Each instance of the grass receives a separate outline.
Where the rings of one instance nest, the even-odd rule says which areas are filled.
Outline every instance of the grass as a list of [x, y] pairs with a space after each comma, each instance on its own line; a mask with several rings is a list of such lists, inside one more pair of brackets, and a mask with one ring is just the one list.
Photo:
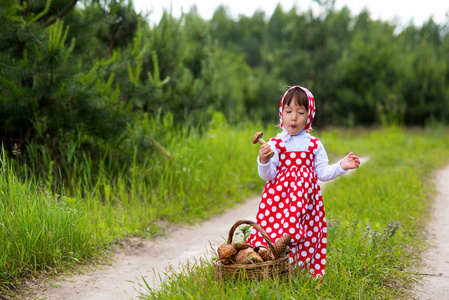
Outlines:
[[[72, 175], [67, 177], [63, 188], [57, 180], [58, 174], [65, 172], [61, 166], [55, 166], [44, 148], [18, 149], [25, 152], [37, 162], [45, 162], [46, 170], [39, 169], [39, 164], [33, 168], [44, 175], [38, 177], [17, 165], [20, 155], [9, 159], [4, 152], [1, 160], [0, 245], [0, 290], [6, 291], [21, 283], [24, 278], [45, 272], [53, 274], [76, 263], [99, 259], [110, 245], [126, 236], [138, 236], [153, 237], [164, 232], [165, 223], [190, 223], [207, 218], [224, 210], [254, 194], [258, 187], [256, 171], [248, 161], [253, 161], [258, 148], [250, 143], [251, 138], [260, 126], [256, 125], [233, 128], [219, 121], [207, 131], [201, 134], [196, 130], [171, 132], [170, 137], [161, 147], [162, 151], [147, 155], [136, 150], [131, 155], [134, 159], [126, 170], [121, 168], [106, 154], [97, 161], [87, 151], [83, 152], [81, 134], [58, 152], [66, 156], [65, 160]], [[49, 187], [58, 190], [58, 194], [50, 191]], [[81, 153], [74, 157], [73, 152]]]
[[[34, 169], [45, 175], [36, 178], [31, 172], [16, 167], [20, 156], [12, 159], [3, 154], [0, 181], [0, 290], [6, 291], [21, 283], [24, 278], [45, 273], [55, 274], [75, 264], [100, 259], [111, 244], [127, 236], [140, 236], [153, 237], [163, 232], [165, 223], [191, 223], [210, 217], [259, 192], [264, 182], [258, 178], [255, 160], [258, 148], [250, 142], [252, 135], [262, 127], [256, 123], [232, 128], [217, 117], [215, 125], [201, 134], [195, 129], [177, 131], [172, 129], [168, 138], [160, 141], [159, 150], [147, 155], [141, 148], [130, 153], [131, 162], [128, 168], [123, 168], [106, 153], [114, 153], [110, 148], [99, 159], [83, 149], [82, 134], [59, 150], [67, 165], [55, 166], [45, 150], [40, 148], [21, 149], [36, 161], [43, 161], [49, 169]], [[390, 128], [383, 130], [328, 130], [316, 134], [324, 143], [332, 161], [354, 150], [357, 154], [370, 156], [370, 161], [349, 177], [342, 177], [327, 187], [324, 194], [329, 225], [329, 245], [327, 273], [320, 290], [315, 290], [316, 283], [298, 275], [291, 283], [269, 282], [264, 284], [244, 283], [220, 285], [213, 280], [213, 271], [210, 262], [203, 261], [179, 274], [172, 274], [159, 290], [150, 290], [146, 298], [167, 299], [202, 298], [219, 299], [226, 297], [275, 299], [296, 298], [368, 299], [393, 297], [403, 293], [396, 287], [409, 285], [411, 276], [405, 271], [415, 258], [413, 250], [419, 246], [421, 227], [427, 213], [432, 189], [432, 181], [429, 175], [436, 167], [446, 164], [440, 157], [449, 157], [448, 135], [443, 132]], [[64, 187], [58, 186], [56, 178], [69, 169]], [[264, 135], [268, 137], [275, 135], [275, 128], [268, 128]], [[155, 130], [151, 124], [145, 124], [141, 128]], [[49, 191], [49, 187], [58, 190], [58, 194]]]
[[385, 299], [408, 298], [410, 288], [417, 276], [408, 270], [419, 258], [416, 253], [423, 247], [422, 227], [428, 215], [434, 188], [431, 174], [435, 169], [448, 163], [449, 153], [448, 135], [434, 135], [424, 130], [405, 130], [397, 128], [389, 128], [384, 130], [355, 132], [327, 131], [322, 133], [320, 137], [329, 152], [336, 156], [341, 156], [352, 150], [370, 157], [369, 161], [350, 176], [339, 178], [325, 188], [324, 197], [328, 219], [329, 239], [326, 275], [321, 286], [317, 290], [317, 282], [308, 279], [301, 273], [296, 275], [292, 281], [287, 283], [272, 281], [256, 283], [252, 282], [222, 283], [214, 281], [213, 267], [210, 261], [199, 261], [193, 266], [186, 267], [183, 272], [171, 274], [159, 289], [150, 289], [146, 295], [141, 295], [145, 299], [222, 299], [230, 297], [236, 299]]

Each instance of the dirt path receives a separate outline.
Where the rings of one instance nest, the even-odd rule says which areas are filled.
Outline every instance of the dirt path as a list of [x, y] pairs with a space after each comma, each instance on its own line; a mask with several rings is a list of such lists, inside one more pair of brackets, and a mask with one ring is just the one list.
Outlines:
[[[36, 287], [29, 299], [68, 299], [85, 300], [136, 299], [140, 291], [145, 291], [142, 275], [153, 288], [158, 282], [156, 273], [163, 274], [164, 270], [170, 265], [176, 269], [182, 264], [186, 264], [188, 260], [191, 262], [202, 257], [210, 257], [211, 244], [218, 245], [224, 243], [230, 229], [237, 219], [254, 219], [257, 212], [259, 197], [255, 197], [221, 215], [197, 225], [179, 228], [155, 241], [136, 241], [134, 246], [127, 250], [117, 254], [112, 265], [108, 266], [99, 266], [96, 270], [79, 275], [60, 278], [42, 284]], [[184, 245], [184, 247], [173, 247], [173, 245]]]
[[433, 207], [432, 217], [428, 225], [428, 242], [432, 246], [424, 255], [424, 260], [426, 267], [419, 273], [425, 274], [422, 282], [418, 284], [415, 290], [416, 294], [414, 299], [425, 300], [431, 299], [432, 300], [449, 299], [449, 165], [436, 173], [436, 179], [437, 195]]
[[[157, 286], [159, 279], [169, 265], [178, 270], [180, 265], [185, 265], [188, 261], [192, 262], [200, 258], [211, 257], [211, 245], [216, 247], [226, 241], [229, 230], [236, 221], [242, 219], [254, 220], [256, 214], [260, 198], [257, 196], [229, 210], [221, 215], [194, 226], [179, 228], [155, 241], [143, 240], [130, 240], [135, 244], [116, 255], [111, 265], [96, 266], [94, 270], [81, 274], [75, 274], [71, 276], [65, 276], [39, 284], [35, 284], [28, 299], [69, 300], [84, 300], [136, 299], [141, 292], [145, 292], [143, 277], [152, 288]], [[362, 164], [367, 161], [366, 157], [361, 159]], [[173, 245], [183, 245], [183, 247], [173, 247]]]

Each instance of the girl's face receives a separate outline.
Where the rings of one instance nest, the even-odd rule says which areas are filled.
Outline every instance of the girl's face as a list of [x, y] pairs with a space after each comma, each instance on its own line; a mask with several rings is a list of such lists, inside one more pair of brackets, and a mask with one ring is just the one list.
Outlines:
[[296, 101], [292, 101], [290, 105], [284, 105], [282, 112], [282, 120], [284, 127], [291, 136], [296, 135], [302, 131], [306, 125], [308, 117], [308, 113], [307, 109], [303, 106], [299, 106]]

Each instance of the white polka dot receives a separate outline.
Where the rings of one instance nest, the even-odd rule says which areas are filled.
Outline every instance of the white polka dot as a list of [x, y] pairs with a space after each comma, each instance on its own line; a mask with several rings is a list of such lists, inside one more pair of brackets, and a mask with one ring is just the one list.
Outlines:
[[310, 220], [309, 223], [310, 226], [313, 226], [314, 222], [313, 220]]
[[298, 240], [301, 238], [299, 234], [296, 234], [295, 238]]
[[322, 254], [326, 254], [326, 248], [322, 248], [321, 251]]
[[283, 226], [284, 228], [288, 228], [289, 227], [289, 223], [287, 222], [285, 222]]
[[280, 228], [278, 232], [281, 236], [283, 233], [283, 228]]
[[327, 227], [324, 227], [323, 230], [324, 233], [327, 233]]
[[315, 231], [313, 232], [318, 232], [319, 229], [316, 225], [313, 230]]
[[286, 192], [283, 192], [281, 196], [283, 197], [281, 198], [285, 198], [286, 196]]
[[273, 227], [276, 229], [278, 229], [280, 227], [279, 223], [275, 223]]
[[299, 159], [296, 159], [296, 164], [299, 165], [301, 164], [301, 159], [297, 158]]
[[317, 222], [319, 221], [319, 217], [317, 216], [316, 215], [314, 220]]
[[290, 208], [291, 212], [295, 212], [297, 208], [295, 206], [291, 206]]
[[279, 202], [280, 201], [280, 197], [279, 196], [275, 196], [274, 199], [274, 201]]
[[267, 194], [265, 192], [262, 197], [265, 198], [267, 197]]
[[267, 225], [266, 219], [265, 221], [264, 219], [261, 223], [261, 226], [264, 227]]
[[285, 160], [285, 154], [281, 154], [280, 158], [283, 160], [284, 158]]
[[264, 204], [266, 203], [261, 203], [260, 206], [261, 209], [264, 209], [266, 205]]
[[306, 155], [303, 151], [301, 154], [302, 159], [303, 158], [307, 157], [306, 156]]
[[271, 210], [272, 212], [276, 212], [277, 211], [277, 207], [276, 206], [272, 206]]
[[272, 205], [272, 200], [270, 197], [268, 200], [267, 198], [267, 203], [268, 205]]
[[309, 253], [312, 253], [316, 250], [312, 247], [310, 248], [309, 249]]
[[295, 152], [291, 152], [293, 153], [290, 153], [290, 158], [294, 159], [296, 157], [296, 153]]
[[319, 264], [315, 264], [315, 269], [318, 270], [320, 269], [320, 265]]
[[309, 167], [310, 163], [310, 160], [308, 159], [306, 161], [306, 163]]
[[313, 154], [310, 154], [309, 156], [312, 161], [313, 159]]
[[276, 216], [277, 219], [281, 219], [282, 215], [281, 213], [277, 213]]
[[259, 241], [258, 240], [255, 244], [256, 247], [261, 245], [261, 242]]
[[307, 240], [304, 244], [304, 246], [309, 247], [310, 246], [310, 242], [308, 241]]
[[286, 186], [287, 188], [289, 184], [286, 180], [284, 183], [285, 188]]
[[280, 148], [281, 147], [285, 147], [285, 143], [284, 142], [280, 142], [282, 143], [279, 143]]
[[279, 203], [279, 208], [283, 209], [282, 208], [284, 207], [284, 203], [282, 202]]
[[327, 242], [327, 238], [323, 238], [322, 241], [323, 244], [326, 244]]
[[274, 222], [274, 217], [270, 216], [272, 217], [269, 217], [269, 222], [272, 223]]
[[292, 257], [289, 257], [289, 263], [292, 264], [293, 264], [294, 261]]
[[282, 189], [282, 187], [283, 186], [280, 185], [276, 186], [276, 190], [279, 191], [283, 190]]
[[316, 239], [317, 241], [316, 237], [313, 237], [312, 239], [312, 243], [316, 243]]
[[289, 231], [290, 234], [294, 234], [295, 231], [294, 228], [290, 228]]
[[295, 222], [295, 218], [294, 217], [290, 217], [290, 222], [293, 223]]
[[267, 227], [265, 231], [268, 233], [271, 233], [272, 231], [271, 227]]
[[322, 259], [321, 262], [322, 265], [325, 265], [326, 263], [326, 259]]
[[264, 217], [264, 216], [261, 212], [258, 216], [258, 217], [261, 221]]
[[285, 163], [288, 167], [289, 166], [291, 165], [291, 162], [288, 158]]
[[273, 188], [270, 188], [269, 191], [269, 193], [273, 195], [275, 192]]
[[269, 210], [265, 210], [265, 216], [267, 216], [271, 213], [270, 212]]
[[305, 257], [307, 256], [307, 252], [306, 251], [302, 251], [301, 254], [304, 258]]
[[307, 234], [310, 238], [311, 237], [313, 233], [311, 232], [313, 231], [308, 231]]
[[316, 259], [320, 259], [321, 255], [318, 253], [316, 253], [315, 257]]
[[276, 237], [276, 233], [274, 232], [273, 232], [270, 237], [273, 239]]

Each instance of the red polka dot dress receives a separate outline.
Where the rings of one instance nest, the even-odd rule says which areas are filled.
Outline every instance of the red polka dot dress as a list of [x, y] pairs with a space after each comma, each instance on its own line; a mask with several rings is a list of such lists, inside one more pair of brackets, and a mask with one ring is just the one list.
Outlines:
[[[270, 140], [275, 146], [279, 154], [280, 163], [277, 168], [277, 176], [266, 183], [257, 214], [257, 222], [267, 233], [274, 244], [282, 236], [287, 233], [292, 236], [290, 258], [293, 268], [308, 272], [312, 277], [321, 277], [325, 274], [326, 258], [327, 230], [324, 206], [320, 188], [317, 177], [314, 171], [315, 161], [315, 156], [318, 146], [318, 138], [311, 137], [307, 151], [287, 151], [283, 139], [276, 137]], [[254, 228], [246, 241], [254, 246], [266, 245], [265, 239]]]

